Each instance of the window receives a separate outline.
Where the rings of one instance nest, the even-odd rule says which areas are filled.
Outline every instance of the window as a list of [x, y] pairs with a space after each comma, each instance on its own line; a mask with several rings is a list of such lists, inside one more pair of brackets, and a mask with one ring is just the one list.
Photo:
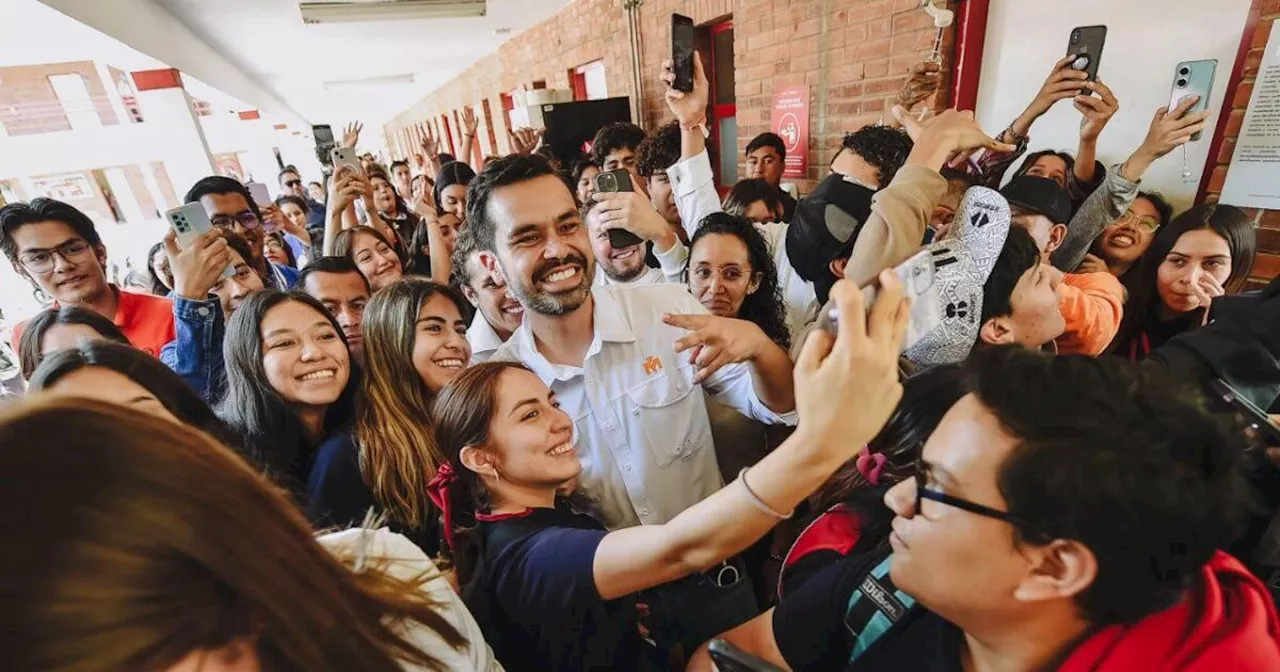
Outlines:
[[48, 79], [72, 130], [101, 127], [102, 123], [83, 76], [77, 73], [50, 75]]
[[569, 72], [575, 101], [598, 100], [608, 98], [607, 83], [603, 61], [599, 60], [577, 67]]

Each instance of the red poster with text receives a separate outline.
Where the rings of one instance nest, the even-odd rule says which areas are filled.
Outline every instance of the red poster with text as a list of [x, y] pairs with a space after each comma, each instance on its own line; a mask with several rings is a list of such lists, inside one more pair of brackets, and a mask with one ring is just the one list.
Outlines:
[[787, 151], [783, 176], [790, 178], [807, 178], [809, 123], [809, 89], [805, 85], [775, 89], [773, 101], [771, 127], [772, 131], [782, 138]]

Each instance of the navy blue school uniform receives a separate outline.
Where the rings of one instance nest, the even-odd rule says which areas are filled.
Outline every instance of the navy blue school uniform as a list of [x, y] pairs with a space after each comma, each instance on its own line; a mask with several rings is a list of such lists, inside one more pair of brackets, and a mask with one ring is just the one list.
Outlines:
[[526, 670], [554, 671], [611, 670], [622, 672], [659, 669], [654, 659], [655, 651], [640, 637], [634, 595], [607, 601], [600, 596], [594, 580], [594, 555], [607, 532], [595, 519], [563, 509], [538, 508], [517, 515], [477, 516], [485, 547], [476, 575], [464, 592], [464, 599], [479, 621], [500, 662], [511, 672]]

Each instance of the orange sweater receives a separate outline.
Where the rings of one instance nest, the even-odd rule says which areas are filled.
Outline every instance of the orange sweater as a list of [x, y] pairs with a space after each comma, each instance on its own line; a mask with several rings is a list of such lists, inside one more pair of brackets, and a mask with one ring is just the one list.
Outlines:
[[1060, 310], [1066, 324], [1063, 334], [1056, 340], [1057, 350], [1059, 354], [1084, 354], [1096, 356], [1102, 353], [1116, 335], [1123, 315], [1124, 289], [1117, 277], [1105, 272], [1077, 274], [1066, 274], [1058, 292]]

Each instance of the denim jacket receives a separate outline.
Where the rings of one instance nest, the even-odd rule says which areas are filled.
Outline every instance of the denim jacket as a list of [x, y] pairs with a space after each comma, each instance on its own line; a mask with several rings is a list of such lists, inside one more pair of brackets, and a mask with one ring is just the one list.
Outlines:
[[213, 404], [219, 395], [224, 360], [222, 347], [225, 328], [219, 301], [213, 297], [200, 301], [187, 299], [171, 293], [176, 334], [176, 339], [163, 347], [160, 356], [161, 361], [185, 380], [206, 402]]

